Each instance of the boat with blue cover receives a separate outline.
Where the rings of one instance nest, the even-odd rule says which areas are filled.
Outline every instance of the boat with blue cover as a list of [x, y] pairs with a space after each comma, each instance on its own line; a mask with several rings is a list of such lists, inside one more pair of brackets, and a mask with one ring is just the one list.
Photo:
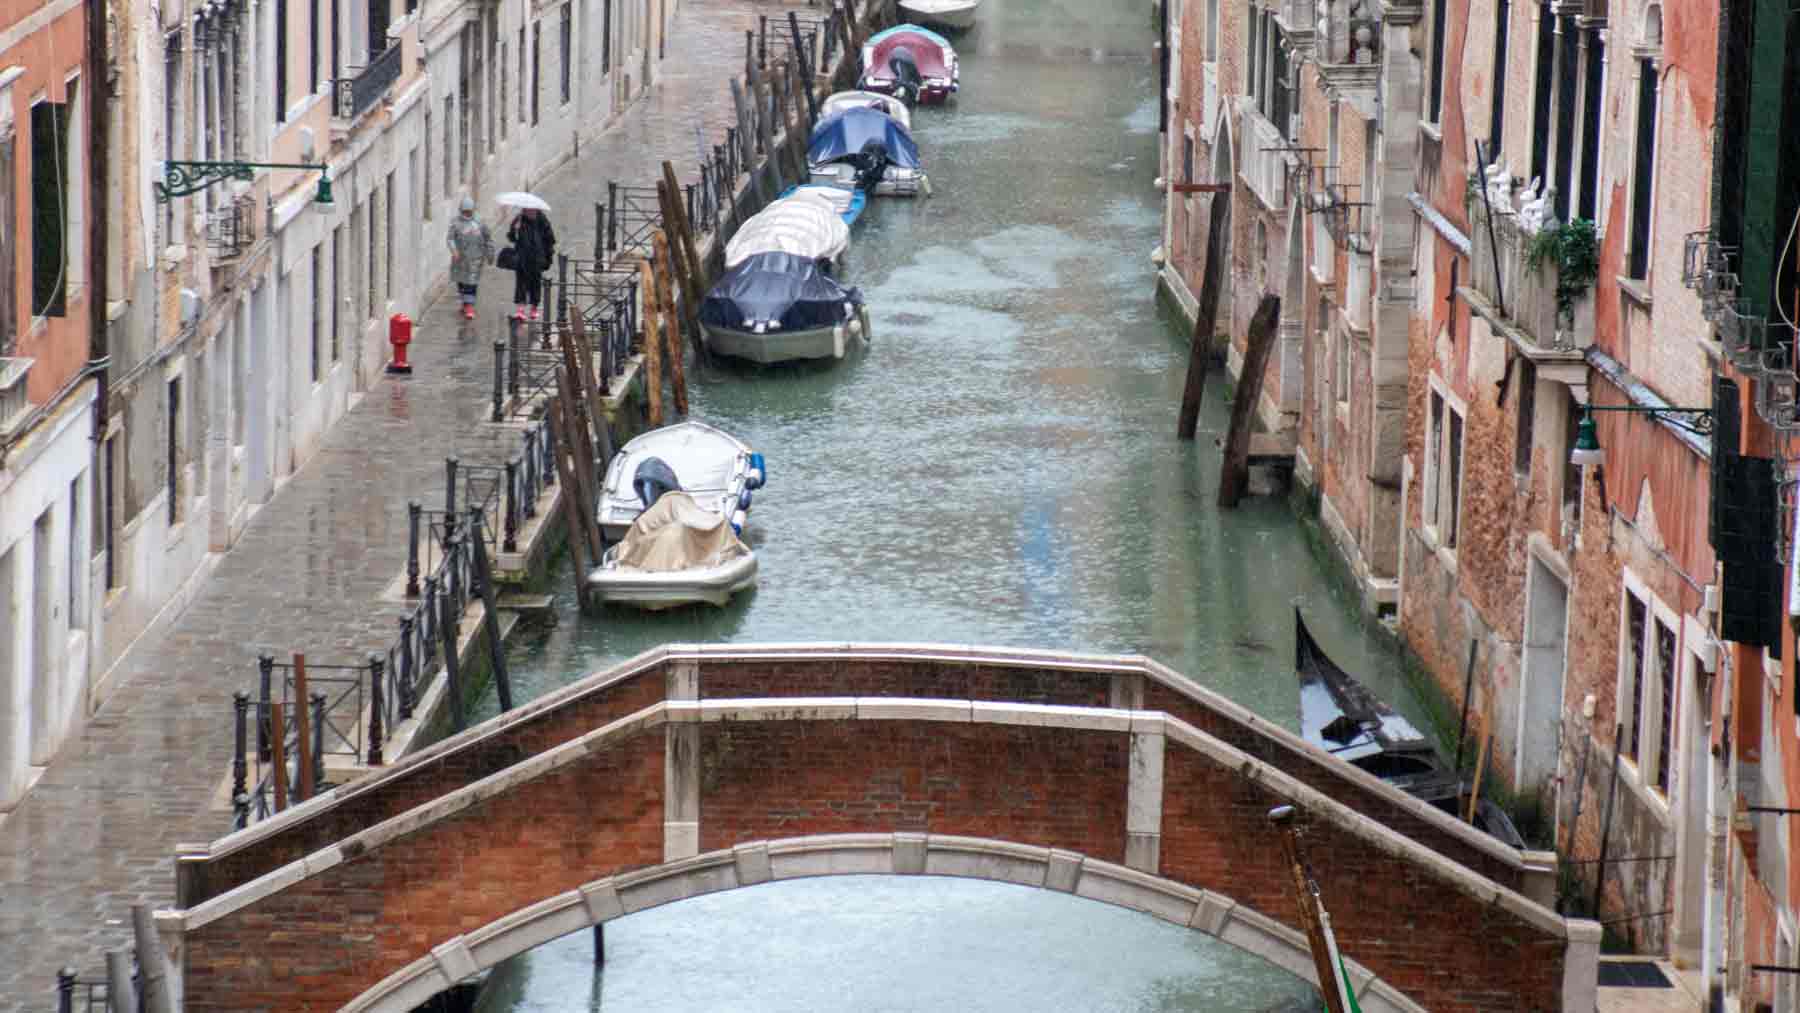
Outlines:
[[708, 292], [699, 309], [701, 330], [710, 352], [763, 364], [802, 359], [844, 358], [850, 337], [868, 338], [868, 318], [860, 290], [843, 285], [823, 271], [816, 260], [788, 253], [772, 252], [753, 255], [725, 272]]
[[918, 146], [905, 126], [875, 108], [849, 107], [820, 119], [812, 131], [807, 156], [813, 182], [860, 190], [879, 196], [911, 196], [930, 193], [930, 182], [923, 169]]

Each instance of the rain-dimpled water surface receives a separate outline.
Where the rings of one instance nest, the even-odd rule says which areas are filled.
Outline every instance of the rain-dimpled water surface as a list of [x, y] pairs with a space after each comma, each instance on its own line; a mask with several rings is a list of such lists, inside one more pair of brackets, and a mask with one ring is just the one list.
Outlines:
[[[833, 365], [762, 369], [720, 365], [691, 370], [693, 414], [745, 439], [768, 457], [770, 484], [758, 493], [746, 538], [760, 554], [760, 586], [720, 609], [578, 615], [567, 570], [554, 574], [560, 625], [516, 646], [511, 672], [523, 699], [664, 642], [935, 641], [1150, 654], [1271, 718], [1295, 725], [1298, 702], [1292, 667], [1292, 606], [1299, 603], [1327, 650], [1405, 712], [1419, 716], [1390, 655], [1365, 635], [1310, 554], [1285, 501], [1253, 498], [1229, 514], [1213, 507], [1226, 405], [1222, 379], [1208, 389], [1199, 442], [1173, 440], [1187, 339], [1155, 305], [1149, 256], [1160, 239], [1153, 28], [1148, 5], [1109, 0], [985, 0], [980, 27], [958, 39], [963, 90], [951, 107], [916, 110], [914, 127], [936, 195], [927, 200], [876, 199], [856, 227], [845, 276], [866, 292], [874, 320], [872, 345]], [[485, 1010], [995, 1010], [1189, 1011], [1282, 1008], [1307, 992], [1298, 980], [1258, 959], [1146, 916], [1043, 891], [932, 878], [854, 878], [772, 884], [681, 902], [609, 924], [605, 971], [595, 969], [587, 932], [543, 946], [496, 971]]]

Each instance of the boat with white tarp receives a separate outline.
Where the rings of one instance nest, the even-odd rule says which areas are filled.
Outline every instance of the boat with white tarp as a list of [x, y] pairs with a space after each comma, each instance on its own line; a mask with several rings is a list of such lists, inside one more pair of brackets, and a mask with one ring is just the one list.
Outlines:
[[831, 200], [809, 188], [775, 200], [744, 222], [725, 247], [724, 266], [728, 271], [754, 254], [781, 252], [808, 258], [826, 265], [835, 265], [848, 247], [850, 239], [849, 227]]
[[743, 526], [737, 516], [741, 511], [746, 521], [753, 492], [765, 483], [764, 459], [741, 440], [701, 421], [687, 420], [641, 434], [622, 446], [608, 463], [597, 508], [603, 534], [610, 543], [622, 539], [638, 515], [667, 491], [684, 491], [703, 507]]
[[864, 90], [852, 90], [834, 93], [823, 100], [820, 104], [819, 118], [822, 119], [847, 108], [872, 108], [885, 114], [910, 131], [911, 125], [911, 111], [902, 100], [894, 95]]

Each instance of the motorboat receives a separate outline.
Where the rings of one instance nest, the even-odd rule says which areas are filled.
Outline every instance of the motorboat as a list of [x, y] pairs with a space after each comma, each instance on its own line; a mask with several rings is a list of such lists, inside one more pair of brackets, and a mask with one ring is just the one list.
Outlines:
[[905, 126], [875, 108], [851, 106], [819, 120], [813, 130], [807, 153], [812, 182], [864, 191], [879, 196], [912, 196], [930, 193], [930, 182], [923, 169], [917, 145]]
[[755, 554], [739, 537], [726, 516], [705, 507], [684, 491], [667, 491], [636, 518], [621, 541], [607, 550], [600, 565], [590, 571], [586, 583], [589, 593], [601, 601], [655, 610], [699, 603], [723, 606], [734, 594], [755, 584], [758, 564]]
[[844, 286], [822, 270], [816, 260], [779, 251], [752, 255], [720, 276], [700, 305], [701, 330], [711, 352], [764, 364], [801, 359], [844, 358], [849, 337], [869, 337], [868, 315], [859, 289]]
[[783, 199], [800, 194], [814, 195], [828, 201], [847, 226], [853, 225], [867, 205], [867, 195], [863, 190], [820, 183], [807, 183], [796, 186], [790, 186], [779, 195]]
[[684, 492], [702, 506], [741, 526], [746, 522], [754, 491], [762, 487], [766, 479], [764, 459], [743, 441], [701, 421], [687, 420], [643, 433], [622, 446], [608, 463], [597, 508], [603, 534], [609, 543], [621, 540], [643, 509], [671, 490]]
[[911, 130], [911, 113], [907, 105], [896, 96], [873, 91], [854, 90], [834, 93], [823, 100], [820, 105], [819, 119], [848, 108], [873, 108], [896, 120], [906, 129]]
[[[1470, 792], [1458, 773], [1441, 759], [1431, 741], [1415, 726], [1332, 661], [1314, 639], [1295, 608], [1295, 665], [1300, 687], [1300, 724], [1302, 737], [1315, 746], [1452, 815], [1461, 816]], [[1506, 811], [1485, 797], [1477, 801], [1475, 826], [1506, 845], [1523, 849], [1524, 841]]]
[[899, 14], [912, 22], [944, 30], [961, 31], [974, 26], [981, 0], [898, 0]]
[[954, 47], [942, 36], [920, 25], [907, 23], [870, 36], [862, 51], [863, 74], [858, 83], [858, 89], [897, 95], [909, 103], [942, 104], [959, 89], [959, 67]]
[[811, 187], [773, 201], [743, 223], [725, 247], [724, 266], [728, 271], [756, 253], [783, 252], [810, 258], [835, 267], [850, 243], [849, 227], [833, 200], [818, 192], [829, 187]]

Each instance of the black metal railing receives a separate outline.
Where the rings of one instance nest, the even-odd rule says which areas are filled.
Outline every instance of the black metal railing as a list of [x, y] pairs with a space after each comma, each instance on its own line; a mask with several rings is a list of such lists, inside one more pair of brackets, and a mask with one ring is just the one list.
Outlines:
[[340, 118], [356, 120], [385, 95], [388, 90], [401, 75], [403, 50], [402, 44], [396, 42], [378, 55], [355, 75], [338, 81], [338, 114]]
[[621, 254], [647, 255], [651, 250], [651, 234], [663, 226], [662, 213], [655, 186], [625, 186], [609, 180], [604, 245], [605, 260], [609, 263]]
[[256, 202], [252, 195], [244, 194], [207, 213], [205, 235], [209, 254], [213, 263], [220, 264], [233, 261], [247, 251], [255, 240]]

